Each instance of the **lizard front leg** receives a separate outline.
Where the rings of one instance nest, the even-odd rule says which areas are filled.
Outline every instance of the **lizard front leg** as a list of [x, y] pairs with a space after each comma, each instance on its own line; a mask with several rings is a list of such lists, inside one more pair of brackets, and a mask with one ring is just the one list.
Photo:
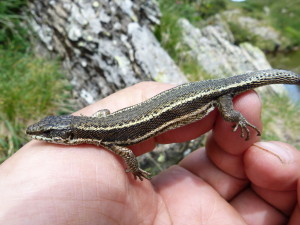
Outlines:
[[262, 135], [261, 134], [257, 127], [247, 121], [245, 117], [239, 112], [235, 110], [234, 111], [232, 99], [233, 97], [230, 95], [225, 95], [220, 97], [219, 97], [214, 105], [217, 107], [221, 114], [224, 120], [226, 121], [235, 123], [235, 126], [233, 126], [233, 132], [236, 132], [239, 126], [241, 129], [241, 137], [244, 138], [245, 134], [244, 132], [246, 132], [246, 138], [244, 139], [249, 140], [250, 138], [250, 132], [248, 128], [248, 126], [254, 128], [252, 129], [256, 130], [258, 136]]
[[107, 109], [103, 109], [99, 110], [92, 115], [92, 117], [99, 117], [97, 118], [105, 117], [110, 114], [110, 111]]
[[[133, 173], [135, 179], [139, 178], [142, 182], [143, 178], [149, 179], [151, 178], [150, 173], [149, 173], [145, 171], [140, 168], [137, 160], [136, 157], [132, 151], [128, 148], [121, 146], [109, 144], [107, 145], [100, 143], [98, 144], [113, 152], [122, 157], [127, 165], [127, 167], [126, 172], [130, 172]], [[108, 109], [101, 109], [91, 116], [100, 118], [105, 117], [111, 113]]]
[[102, 145], [101, 143], [102, 146], [111, 151], [115, 153], [123, 158], [127, 166], [126, 172], [131, 172], [134, 176], [135, 179], [139, 178], [142, 182], [143, 178], [150, 179], [151, 179], [151, 174], [145, 171], [140, 168], [137, 160], [136, 157], [133, 152], [129, 148], [121, 146], [109, 144], [110, 145]]

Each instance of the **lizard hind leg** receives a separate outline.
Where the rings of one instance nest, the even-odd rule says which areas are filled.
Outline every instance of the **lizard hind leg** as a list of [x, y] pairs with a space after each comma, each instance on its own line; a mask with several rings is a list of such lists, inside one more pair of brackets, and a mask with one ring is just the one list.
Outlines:
[[232, 96], [230, 95], [225, 95], [218, 98], [215, 104], [222, 116], [225, 121], [232, 122], [236, 124], [233, 126], [233, 132], [236, 132], [239, 127], [241, 128], [241, 137], [243, 138], [245, 137], [245, 133], [246, 131], [246, 136], [245, 140], [249, 140], [250, 138], [250, 131], [248, 127], [252, 128], [256, 131], [258, 136], [262, 135], [258, 128], [246, 120], [246, 118], [239, 112], [233, 109]]

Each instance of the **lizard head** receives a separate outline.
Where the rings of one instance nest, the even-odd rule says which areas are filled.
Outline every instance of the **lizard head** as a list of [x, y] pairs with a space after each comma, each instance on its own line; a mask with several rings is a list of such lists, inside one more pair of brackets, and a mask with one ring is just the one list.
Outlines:
[[66, 116], [50, 116], [46, 117], [38, 122], [34, 124], [29, 126], [26, 130], [26, 134], [30, 135], [32, 139], [40, 140], [53, 143], [64, 144], [70, 144], [71, 141], [73, 136], [72, 127], [71, 127], [73, 116], [69, 115], [64, 115]]

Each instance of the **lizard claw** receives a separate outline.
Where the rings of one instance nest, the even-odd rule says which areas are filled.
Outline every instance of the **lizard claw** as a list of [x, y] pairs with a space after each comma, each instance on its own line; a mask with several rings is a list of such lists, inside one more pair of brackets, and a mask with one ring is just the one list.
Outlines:
[[126, 172], [132, 172], [134, 176], [135, 180], [137, 180], [137, 178], [142, 181], [143, 181], [144, 178], [149, 180], [151, 179], [151, 175], [150, 173], [143, 170], [139, 168], [138, 169], [137, 171], [131, 171], [127, 169], [126, 168]]
[[260, 136], [261, 134], [261, 133], [256, 126], [255, 126], [250, 123], [245, 119], [242, 120], [241, 120], [234, 126], [233, 127], [233, 132], [236, 132], [239, 126], [241, 129], [241, 137], [244, 138], [245, 134], [244, 132], [246, 132], [246, 137], [245, 139], [246, 141], [250, 139], [250, 131], [248, 127], [248, 126], [253, 128], [257, 133], [257, 136]]

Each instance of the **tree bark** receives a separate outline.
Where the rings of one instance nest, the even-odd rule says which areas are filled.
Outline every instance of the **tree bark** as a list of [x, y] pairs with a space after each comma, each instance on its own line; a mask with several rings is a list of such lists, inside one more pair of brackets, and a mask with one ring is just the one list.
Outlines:
[[29, 4], [31, 17], [31, 24], [43, 46], [55, 56], [59, 56], [63, 60], [63, 65], [74, 88], [74, 94], [79, 99], [83, 106], [89, 104], [118, 90], [145, 80], [156, 80], [178, 84], [186, 82], [186, 79], [168, 55], [160, 46], [151, 31], [155, 25], [159, 24], [160, 12], [154, 1], [132, 0], [83, 0], [79, 1], [71, 0], [30, 0]]

